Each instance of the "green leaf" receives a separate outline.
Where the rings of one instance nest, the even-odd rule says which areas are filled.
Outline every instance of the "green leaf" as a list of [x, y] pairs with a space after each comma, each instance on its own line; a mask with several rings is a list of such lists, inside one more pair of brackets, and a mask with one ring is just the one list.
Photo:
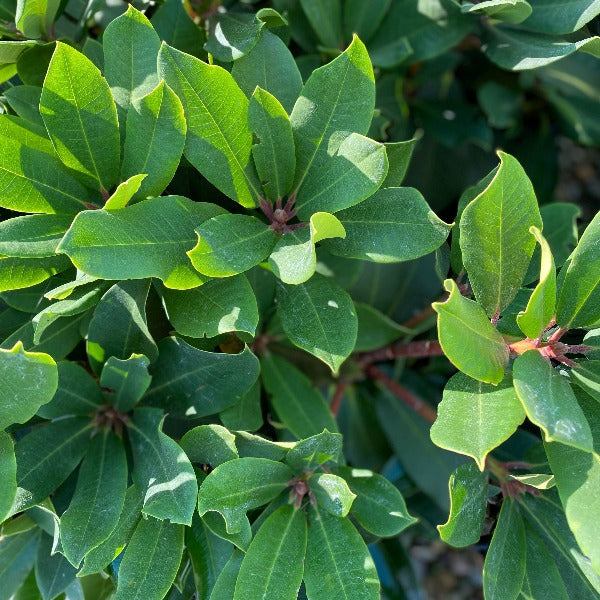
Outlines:
[[[581, 549], [590, 560], [593, 569], [600, 575], [600, 549], [597, 541], [600, 535], [599, 526], [597, 516], [600, 509], [600, 455], [596, 452], [589, 453], [558, 443], [546, 443], [545, 447], [550, 467], [554, 475], [557, 489], [564, 509], [567, 521]], [[594, 433], [600, 434], [600, 427]]]
[[492, 326], [481, 307], [477, 303], [462, 296], [454, 280], [446, 280], [443, 285], [450, 294], [446, 302], [436, 302], [432, 306], [438, 314], [438, 337], [443, 350], [448, 359], [459, 369], [474, 379], [495, 385], [502, 381], [509, 356], [509, 350], [500, 333]]
[[28, 85], [18, 85], [4, 91], [3, 94], [13, 110], [23, 119], [41, 127], [45, 127], [39, 111], [39, 104], [42, 88], [38, 86]]
[[277, 289], [277, 299], [283, 328], [292, 343], [312, 354], [330, 366], [333, 373], [337, 373], [341, 365], [353, 350], [357, 333], [357, 318], [351, 298], [345, 291], [329, 278], [316, 274], [305, 283], [293, 286], [280, 284]]
[[40, 534], [39, 530], [36, 528], [21, 534], [3, 538], [0, 542], [0, 580], [2, 587], [2, 592], [5, 598], [11, 598], [17, 591], [32, 569], [36, 559], [36, 551], [38, 546]]
[[40, 502], [64, 482], [81, 460], [88, 446], [92, 427], [89, 419], [74, 417], [55, 421], [35, 429], [16, 443], [15, 448], [17, 463], [17, 495], [11, 511], [12, 514], [26, 509]]
[[179, 164], [184, 149], [187, 127], [182, 104], [178, 97], [162, 80], [156, 88], [143, 97], [134, 100], [128, 110], [121, 173], [122, 178], [130, 177], [138, 173], [148, 174], [133, 197], [138, 200], [148, 197], [159, 196], [171, 181]]
[[194, 266], [201, 274], [212, 277], [228, 277], [248, 270], [267, 258], [275, 244], [276, 238], [274, 231], [256, 217], [236, 214], [223, 214], [206, 221], [196, 229], [198, 240], [196, 246], [187, 253]]
[[371, 122], [375, 101], [375, 89], [373, 71], [367, 51], [363, 43], [356, 36], [349, 47], [332, 62], [313, 72], [304, 86], [290, 117], [295, 139], [297, 163], [294, 189], [299, 190], [305, 180], [310, 181], [313, 170], [327, 161], [330, 142], [330, 138], [339, 131], [366, 134]]
[[323, 46], [334, 49], [343, 47], [342, 18], [342, 10], [340, 0], [333, 0], [324, 3], [319, 0], [300, 0], [300, 4], [312, 28], [317, 35]]
[[369, 46], [373, 62], [377, 67], [388, 68], [393, 67], [409, 59], [411, 63], [423, 61], [433, 58], [445, 52], [460, 42], [471, 30], [473, 26], [472, 17], [461, 14], [458, 4], [447, 0], [431, 0], [425, 5], [415, 4], [414, 0], [396, 0], [392, 4], [381, 26], [369, 42]]
[[[336, 212], [358, 204], [370, 196], [380, 187], [386, 176], [388, 168], [388, 162], [384, 145], [357, 133], [350, 133], [337, 131], [331, 132], [325, 131], [328, 136], [327, 149], [320, 145], [315, 151], [314, 158], [308, 167], [310, 174], [304, 179], [298, 191], [295, 204], [300, 219], [306, 220], [314, 213], [318, 211]], [[291, 116], [295, 134], [299, 129], [298, 120], [293, 120], [296, 113], [296, 108]], [[301, 165], [302, 155], [302, 147], [297, 153], [297, 162]], [[296, 145], [303, 140], [296, 135]]]
[[179, 97], [184, 107], [188, 128], [185, 150], [185, 156], [209, 181], [225, 194], [247, 207], [254, 207], [259, 194], [250, 159], [252, 140], [252, 135], [248, 126], [248, 101], [229, 73], [219, 66], [210, 65], [170, 47], [163, 43], [159, 55], [159, 74]]
[[214, 468], [228, 461], [239, 458], [237, 449], [235, 443], [235, 436], [224, 427], [217, 425], [207, 425], [197, 426], [185, 433], [180, 442], [182, 448], [192, 462], [207, 464]]
[[279, 418], [297, 439], [303, 439], [317, 434], [326, 429], [334, 432], [338, 430], [337, 425], [323, 397], [313, 386], [310, 380], [298, 369], [286, 360], [276, 355], [268, 353], [262, 356], [260, 361], [261, 367], [261, 376], [264, 386], [270, 396], [270, 402]]
[[517, 314], [517, 322], [520, 328], [527, 337], [533, 340], [539, 338], [554, 316], [556, 301], [556, 274], [554, 260], [548, 243], [536, 227], [531, 227], [530, 231], [540, 245], [541, 249], [541, 261], [539, 281], [530, 297], [525, 311]]
[[102, 370], [100, 381], [105, 396], [118, 412], [124, 413], [129, 412], [141, 398], [151, 383], [151, 378], [148, 372], [149, 361], [147, 357], [143, 355], [132, 354], [128, 360], [122, 360], [111, 356], [105, 364]]
[[295, 61], [290, 51], [280, 37], [263, 28], [258, 40], [252, 49], [244, 56], [234, 62], [231, 73], [238, 85], [244, 92], [248, 98], [252, 96], [257, 86], [275, 96], [281, 103], [287, 113], [291, 112], [302, 88], [302, 79]]
[[600, 212], [587, 227], [569, 260], [563, 268], [566, 272], [561, 289], [557, 309], [557, 323], [563, 327], [591, 327], [600, 320], [600, 275], [595, 267], [600, 259], [599, 241], [600, 237]]
[[252, 529], [248, 519], [244, 514], [242, 528], [239, 532], [233, 533], [229, 533], [226, 528], [226, 524], [221, 515], [215, 512], [209, 512], [203, 515], [202, 520], [212, 533], [218, 537], [229, 542], [246, 553], [252, 538]]
[[576, 361], [576, 367], [570, 370], [570, 374], [572, 381], [594, 398], [600, 402], [600, 360], [582, 360], [580, 361]]
[[212, 592], [210, 596], [210, 600], [230, 600], [234, 596], [237, 577], [244, 557], [244, 553], [239, 551], [235, 552], [224, 567], [216, 581]]
[[201, 516], [210, 511], [214, 511], [221, 514], [226, 523], [226, 529], [228, 533], [236, 533], [241, 532], [247, 510], [264, 505], [277, 496], [286, 488], [293, 475], [292, 471], [287, 465], [263, 458], [242, 458], [223, 463], [212, 471], [201, 485], [198, 500], [198, 510]]
[[460, 222], [460, 244], [463, 260], [475, 297], [490, 317], [501, 314], [514, 298], [524, 279], [535, 245], [535, 239], [530, 235], [529, 228], [533, 225], [541, 230], [542, 222], [532, 184], [517, 160], [510, 155], [499, 151], [500, 165], [489, 185], [465, 207]]
[[559, 0], [528, 0], [534, 9], [531, 15], [524, 24], [527, 28], [549, 34], [562, 34], [574, 32], [582, 27], [600, 13], [600, 2], [596, 0], [573, 0], [566, 2]]
[[43, 600], [52, 600], [58, 596], [63, 592], [75, 581], [76, 575], [76, 570], [68, 561], [64, 556], [58, 553], [51, 555], [53, 544], [52, 536], [42, 534], [38, 547], [35, 568], [35, 576], [37, 585], [42, 596]]
[[525, 573], [526, 541], [524, 524], [515, 502], [511, 499], [506, 499], [503, 503], [491, 543], [485, 559], [483, 575], [483, 586], [486, 600], [507, 600], [517, 597], [521, 589]]
[[281, 236], [269, 258], [269, 264], [274, 274], [287, 284], [297, 285], [305, 282], [315, 273], [317, 264], [315, 244], [321, 240], [337, 237], [345, 237], [346, 233], [343, 226], [335, 216], [325, 212], [316, 212], [310, 218], [309, 226], [293, 231], [285, 233]]
[[38, 258], [54, 256], [56, 248], [60, 240], [69, 227], [72, 221], [71, 216], [51, 215], [34, 215], [18, 217], [6, 220], [0, 223], [0, 254], [4, 256]]
[[357, 340], [354, 348], [354, 352], [364, 352], [382, 348], [406, 334], [410, 333], [410, 330], [399, 325], [382, 313], [368, 304], [355, 302], [355, 306], [358, 320], [358, 327]]
[[[540, 210], [544, 226], [543, 230], [544, 236], [549, 244], [557, 266], [561, 266], [569, 256], [577, 244], [578, 240], [578, 232], [577, 221], [581, 216], [581, 209], [575, 204], [555, 202], [541, 207]], [[539, 250], [534, 251], [534, 259]]]
[[37, 0], [33, 2], [28, 2], [24, 0], [17, 1], [17, 8], [15, 16], [15, 23], [19, 31], [27, 38], [39, 38], [43, 36], [47, 36], [51, 31], [56, 14], [61, 4], [59, 0]]
[[140, 519], [144, 497], [143, 490], [132, 484], [126, 491], [123, 507], [116, 525], [109, 537], [86, 554], [83, 565], [78, 574], [80, 577], [99, 572], [117, 557], [130, 539]]
[[340, 454], [342, 450], [342, 436], [338, 433], [332, 433], [326, 430], [324, 430], [318, 434], [300, 441], [296, 443], [294, 447], [290, 449], [285, 458], [285, 462], [295, 471], [311, 471], [330, 461], [337, 463], [340, 458]]
[[350, 489], [356, 496], [351, 507], [351, 514], [362, 527], [375, 535], [382, 537], [390, 537], [395, 536], [411, 525], [418, 521], [408, 513], [404, 499], [398, 489], [384, 477], [370, 470], [345, 467], [339, 467], [337, 471], [346, 481]]
[[207, 56], [203, 49], [203, 45], [206, 40], [206, 35], [203, 28], [196, 25], [187, 12], [181, 0], [167, 0], [165, 3], [160, 5], [152, 17], [151, 23], [161, 39], [177, 49], [192, 55], [202, 57]]
[[349, 487], [345, 479], [336, 475], [327, 473], [315, 473], [308, 479], [308, 485], [316, 500], [317, 505], [322, 509], [330, 514], [339, 517], [346, 517], [351, 509], [356, 496]]
[[145, 493], [142, 513], [161, 519], [165, 519], [175, 523], [190, 525], [195, 506], [197, 494], [196, 476], [189, 460], [179, 445], [162, 431], [162, 424], [164, 420], [163, 412], [153, 408], [144, 407], [136, 410], [128, 427], [134, 460], [133, 481]]
[[532, 474], [517, 475], [511, 474], [510, 478], [525, 484], [536, 488], [542, 490], [550, 489], [555, 486], [554, 475], [543, 473], [534, 473]]
[[358, 205], [340, 212], [336, 215], [347, 232], [344, 240], [327, 241], [324, 246], [333, 253], [341, 256], [384, 263], [411, 260], [430, 253], [439, 247], [448, 236], [451, 226], [440, 220], [430, 208], [420, 193], [415, 188], [388, 188], [380, 190]]
[[[124, 13], [109, 23], [102, 36], [104, 56], [104, 72], [118, 109], [120, 126], [124, 127], [129, 107], [134, 101], [151, 92], [158, 85], [157, 60], [161, 40], [144, 14], [129, 5]], [[137, 173], [148, 172], [141, 170]]]
[[237, 402], [219, 413], [219, 417], [224, 426], [231, 430], [255, 431], [261, 428], [263, 424], [262, 408], [261, 403], [261, 390], [260, 381], [257, 380], [247, 393]]
[[537, 598], [550, 598], [558, 600], [569, 600], [569, 595], [557, 566], [543, 541], [540, 538], [532, 527], [526, 524], [525, 530], [526, 538], [526, 566], [524, 579], [519, 599], [530, 600]]
[[312, 507], [309, 513], [308, 543], [306, 555], [304, 579], [308, 598], [322, 600], [333, 598], [348, 600], [378, 600], [380, 596], [377, 572], [371, 556], [361, 536], [348, 519], [336, 517], [320, 510], [316, 507]]
[[233, 11], [215, 12], [208, 20], [208, 39], [204, 46], [205, 50], [215, 57], [218, 61], [227, 62], [235, 61], [246, 54], [254, 45], [265, 23], [251, 14]]
[[281, 507], [269, 516], [259, 529], [243, 559], [235, 587], [234, 600], [253, 600], [257, 599], [272, 600], [296, 600], [302, 579], [307, 541], [307, 526], [305, 514], [302, 510], [294, 509], [290, 504]]
[[236, 443], [240, 457], [249, 457], [266, 458], [276, 461], [282, 461], [285, 457], [290, 448], [294, 446], [296, 442], [282, 442], [272, 441], [259, 435], [254, 435], [244, 431], [236, 431]]
[[488, 0], [478, 3], [473, 3], [469, 1], [463, 1], [461, 7], [462, 13], [472, 13], [485, 15], [495, 20], [516, 24], [523, 22], [532, 12], [531, 4], [525, 0]]
[[466, 547], [478, 542], [481, 536], [486, 512], [488, 489], [487, 475], [479, 470], [474, 463], [470, 462], [458, 467], [451, 476], [448, 483], [450, 500], [451, 504], [449, 517], [446, 523], [437, 527], [443, 541], [455, 547]]
[[185, 252], [191, 248], [196, 240], [194, 229], [203, 221], [224, 211], [214, 204], [194, 202], [179, 196], [168, 196], [153, 199], [118, 210], [107, 211], [103, 210], [84, 211], [77, 216], [58, 248], [58, 252], [66, 254], [79, 269], [90, 275], [106, 279], [141, 279], [151, 277], [158, 277], [169, 287], [176, 289], [188, 289], [200, 285], [204, 280], [194, 270]]
[[0, 523], [4, 521], [10, 510], [13, 504], [17, 490], [16, 475], [17, 468], [13, 442], [9, 434], [3, 431], [0, 434]]
[[596, 36], [583, 39], [573, 42], [539, 33], [532, 32], [507, 26], [487, 27], [483, 48], [486, 55], [490, 60], [502, 68], [516, 71], [539, 68], [555, 62], [579, 50], [591, 54], [596, 57], [600, 56], [600, 38]]
[[438, 405], [438, 416], [430, 431], [432, 441], [440, 447], [473, 457], [479, 467], [483, 471], [487, 454], [511, 436], [525, 419], [525, 413], [518, 396], [510, 381], [505, 381], [496, 387], [470, 378], [462, 373], [458, 373], [449, 380], [444, 390], [442, 402]]
[[294, 140], [289, 118], [283, 107], [275, 97], [265, 90], [257, 86], [250, 99], [248, 111], [248, 119], [250, 130], [258, 139], [257, 143], [252, 146], [252, 154], [258, 175], [267, 199], [274, 200], [283, 197], [290, 189], [293, 182], [295, 170], [295, 157]]
[[387, 175], [381, 187], [386, 188], [400, 187], [404, 180], [407, 171], [416, 145], [423, 135], [418, 131], [412, 139], [399, 142], [389, 142], [385, 144], [386, 152], [389, 163], [389, 167]]
[[110, 431], [105, 430], [93, 437], [80, 468], [76, 488], [69, 506], [60, 518], [60, 536], [64, 554], [72, 565], [78, 567], [86, 554], [107, 539], [117, 524], [123, 507], [127, 484], [127, 461], [122, 441]]
[[259, 367], [257, 358], [246, 348], [240, 354], [215, 353], [199, 350], [176, 338], [165, 338], [159, 345], [159, 358], [153, 368], [153, 382], [145, 398], [145, 404], [163, 406], [172, 414], [191, 416], [204, 416], [217, 413], [232, 405], [248, 392], [258, 377]]
[[44, 129], [18, 118], [7, 115], [0, 115], [0, 141], [3, 151], [0, 155], [0, 186], [3, 190], [0, 205], [6, 208], [20, 212], [74, 214], [86, 207], [86, 200], [91, 199], [91, 194], [62, 165]]
[[254, 336], [259, 319], [258, 309], [253, 289], [244, 274], [236, 276], [208, 281], [201, 286], [188, 291], [160, 290], [169, 320], [178, 333], [195, 338], [209, 338], [233, 331], [242, 331]]
[[106, 202], [104, 206], [104, 210], [115, 210], [125, 208], [133, 197], [138, 192], [143, 181], [148, 176], [145, 174], [141, 174], [137, 175], [134, 175], [119, 185], [115, 191]]
[[513, 365], [514, 386], [530, 421], [537, 425], [544, 431], [546, 442], [556, 441], [588, 452], [592, 451], [593, 441], [589, 425], [580, 407], [567, 379], [554, 370], [550, 363], [534, 349], [519, 356]]
[[113, 600], [161, 600], [165, 597], [175, 578], [179, 567], [183, 551], [184, 541], [184, 526], [148, 517], [149, 518], [140, 520], [120, 562], [117, 590]]
[[50, 402], [58, 387], [58, 371], [55, 361], [48, 354], [25, 351], [22, 342], [17, 342], [11, 350], [0, 349], [0, 378], [4, 392], [4, 397], [0, 409], [0, 429], [5, 429], [13, 423], [24, 423], [34, 416], [42, 405]]
[[58, 41], [44, 82], [40, 105], [40, 112], [58, 154], [65, 165], [97, 179], [101, 188], [108, 190], [117, 182], [120, 158], [119, 131], [115, 104], [107, 83], [93, 63], [78, 51], [64, 43]]
[[347, 0], [344, 2], [343, 19], [343, 25], [344, 33], [346, 38], [351, 38], [352, 34], [356, 33], [362, 41], [367, 42], [377, 30], [384, 18], [392, 0], [373, 0], [368, 4], [360, 0]]
[[111, 287], [104, 295], [96, 307], [88, 328], [87, 343], [87, 351], [91, 366], [99, 373], [102, 364], [111, 357], [126, 360], [134, 353], [143, 354], [152, 362], [156, 360], [158, 356], [157, 347], [148, 329], [146, 318], [146, 304], [150, 282], [146, 280], [121, 281]]

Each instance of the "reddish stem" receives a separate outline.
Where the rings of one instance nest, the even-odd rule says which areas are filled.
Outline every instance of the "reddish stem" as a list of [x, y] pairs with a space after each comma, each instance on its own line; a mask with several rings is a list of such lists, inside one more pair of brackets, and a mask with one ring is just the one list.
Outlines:
[[430, 406], [409, 390], [391, 378], [378, 368], [371, 365], [365, 365], [365, 372], [375, 380], [381, 383], [407, 406], [416, 412], [429, 423], [435, 422], [438, 413]]
[[343, 381], [338, 382], [334, 393], [332, 399], [330, 406], [331, 413], [335, 418], [338, 414], [342, 403], [345, 390], [347, 386], [347, 382]]
[[358, 360], [360, 364], [367, 365], [374, 362], [390, 360], [395, 358], [402, 357], [422, 358], [433, 356], [443, 356], [443, 350], [437, 340], [416, 340], [418, 341], [403, 342], [377, 350], [359, 355]]

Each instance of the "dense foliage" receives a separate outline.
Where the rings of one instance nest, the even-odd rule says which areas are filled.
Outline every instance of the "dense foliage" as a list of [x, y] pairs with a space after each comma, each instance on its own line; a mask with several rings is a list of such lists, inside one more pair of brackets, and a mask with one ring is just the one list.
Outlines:
[[586, 146], [600, 144], [599, 0], [429, 0], [275, 0], [271, 2], [220, 2], [212, 0], [118, 3], [48, 0], [0, 0], [0, 516], [0, 598], [280, 600], [368, 600], [422, 597], [407, 549], [414, 540], [440, 539], [458, 549], [479, 543], [485, 554], [483, 589], [486, 600], [600, 598], [600, 218], [591, 204], [580, 208], [555, 197], [558, 133]]

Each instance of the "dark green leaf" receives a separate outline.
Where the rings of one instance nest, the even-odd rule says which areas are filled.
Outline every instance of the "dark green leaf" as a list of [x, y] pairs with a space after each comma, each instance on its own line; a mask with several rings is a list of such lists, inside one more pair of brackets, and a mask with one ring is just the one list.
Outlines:
[[285, 460], [295, 471], [309, 471], [314, 470], [329, 461], [338, 462], [342, 448], [342, 436], [338, 433], [333, 433], [326, 430], [318, 434], [300, 441], [287, 453]]
[[578, 30], [600, 13], [600, 2], [596, 0], [573, 0], [566, 2], [559, 0], [529, 0], [534, 10], [531, 15], [523, 25], [527, 28], [549, 34], [565, 34]]
[[350, 510], [356, 497], [349, 487], [345, 479], [336, 475], [328, 473], [314, 473], [308, 480], [309, 489], [314, 495], [317, 505], [324, 511], [338, 517], [346, 517]]
[[17, 490], [16, 475], [17, 468], [13, 442], [9, 434], [2, 431], [0, 435], [0, 522], [3, 522], [6, 516], [9, 512], [13, 504]]
[[180, 444], [182, 448], [192, 462], [211, 465], [214, 468], [225, 462], [238, 458], [238, 453], [235, 443], [235, 436], [225, 428], [219, 425], [200, 425], [188, 431], [181, 439]]
[[52, 555], [53, 541], [49, 535], [42, 534], [39, 544], [35, 568], [35, 573], [37, 585], [42, 595], [43, 600], [52, 600], [65, 591], [75, 580], [76, 574], [76, 570], [63, 555], [57, 553]]
[[208, 40], [203, 47], [219, 61], [230, 62], [239, 59], [250, 51], [256, 42], [265, 23], [251, 14], [232, 11], [214, 13], [208, 21]]
[[255, 431], [263, 425], [263, 421], [261, 401], [261, 388], [260, 381], [257, 380], [247, 393], [239, 400], [234, 404], [219, 413], [219, 417], [224, 426], [231, 430]]
[[41, 214], [19, 217], [8, 219], [0, 223], [0, 253], [4, 256], [37, 258], [54, 256], [58, 243], [71, 224], [72, 218], [68, 216], [52, 215], [45, 215]]
[[116, 410], [122, 413], [129, 412], [141, 398], [151, 383], [151, 378], [148, 372], [149, 361], [146, 356], [133, 354], [126, 360], [121, 360], [111, 356], [103, 367], [100, 379], [100, 383], [105, 395]]
[[3, 598], [8, 600], [16, 592], [32, 569], [36, 558], [36, 552], [39, 541], [40, 533], [38, 529], [32, 529], [21, 534], [8, 537], [3, 537], [0, 541], [0, 582]]

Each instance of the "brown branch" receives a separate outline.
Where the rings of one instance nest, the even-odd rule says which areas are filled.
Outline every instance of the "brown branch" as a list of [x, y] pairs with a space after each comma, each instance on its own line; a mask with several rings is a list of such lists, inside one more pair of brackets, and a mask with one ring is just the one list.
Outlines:
[[371, 365], [365, 365], [365, 372], [375, 380], [381, 383], [407, 406], [416, 412], [429, 423], [434, 423], [437, 417], [437, 412], [412, 392], [391, 378], [378, 368]]
[[332, 399], [330, 406], [331, 413], [335, 418], [338, 414], [343, 400], [344, 393], [348, 384], [344, 381], [338, 382], [334, 393]]
[[361, 365], [367, 365], [376, 362], [389, 360], [401, 357], [422, 358], [426, 357], [443, 355], [442, 348], [437, 340], [416, 340], [418, 341], [402, 342], [370, 352], [363, 353], [358, 356], [358, 360]]

